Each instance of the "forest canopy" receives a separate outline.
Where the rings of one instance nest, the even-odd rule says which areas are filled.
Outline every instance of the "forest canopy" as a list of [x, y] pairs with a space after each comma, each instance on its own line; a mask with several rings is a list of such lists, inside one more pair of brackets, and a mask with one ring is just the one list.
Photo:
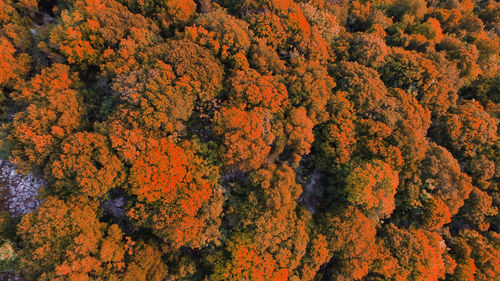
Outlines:
[[17, 172], [42, 178], [45, 184], [38, 191], [40, 205], [22, 217], [0, 210], [0, 279], [15, 275], [22, 280], [156, 280], [327, 281], [331, 280], [500, 281], [500, 2], [493, 0], [125, 0], [0, 0], [0, 158], [17, 166]]

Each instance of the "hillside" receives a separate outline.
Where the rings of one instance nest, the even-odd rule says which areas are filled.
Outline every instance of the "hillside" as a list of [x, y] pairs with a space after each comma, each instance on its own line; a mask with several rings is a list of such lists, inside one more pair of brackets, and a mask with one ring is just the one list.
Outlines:
[[0, 279], [75, 281], [95, 280], [154, 281], [169, 280], [326, 281], [333, 280], [500, 281], [500, 132], [500, 3], [493, 0], [61, 0], [0, 0], [0, 196]]

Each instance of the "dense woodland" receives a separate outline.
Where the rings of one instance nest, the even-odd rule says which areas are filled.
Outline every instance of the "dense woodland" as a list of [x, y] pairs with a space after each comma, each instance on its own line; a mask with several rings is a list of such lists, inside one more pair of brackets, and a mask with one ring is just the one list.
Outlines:
[[[500, 143], [498, 129], [500, 114], [500, 3], [493, 0], [158, 0], [0, 0], [0, 156], [16, 165], [20, 173], [34, 173], [48, 181], [40, 190], [41, 205], [34, 211], [16, 219], [4, 211], [0, 217], [0, 270], [16, 272], [28, 280], [153, 280], [293, 280], [376, 280], [500, 280]], [[106, 207], [117, 200], [123, 200], [112, 210]]]

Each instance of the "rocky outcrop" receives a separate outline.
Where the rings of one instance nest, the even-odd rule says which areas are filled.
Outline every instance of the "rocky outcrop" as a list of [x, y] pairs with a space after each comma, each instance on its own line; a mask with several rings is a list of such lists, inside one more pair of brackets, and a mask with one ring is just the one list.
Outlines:
[[27, 176], [17, 173], [15, 165], [5, 160], [0, 160], [0, 193], [2, 197], [0, 199], [0, 209], [5, 210], [10, 212], [12, 216], [21, 216], [36, 209], [40, 202], [38, 195], [38, 189], [45, 184], [44, 180], [35, 176], [32, 174], [27, 175]]

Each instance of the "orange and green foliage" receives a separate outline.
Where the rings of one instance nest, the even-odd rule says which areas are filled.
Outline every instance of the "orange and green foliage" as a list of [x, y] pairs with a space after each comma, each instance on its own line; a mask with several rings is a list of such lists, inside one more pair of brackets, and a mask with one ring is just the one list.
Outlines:
[[[0, 0], [0, 244], [9, 257], [6, 261], [0, 252], [0, 271], [8, 268], [28, 280], [175, 280], [184, 281], [351, 280], [374, 281], [500, 280], [500, 140], [499, 136], [500, 100], [500, 3], [492, 0], [53, 0]], [[34, 182], [44, 183], [39, 189], [21, 183], [8, 162]], [[20, 218], [5, 212], [19, 207], [25, 207]]]
[[171, 66], [159, 60], [153, 64], [144, 69], [134, 69], [119, 75], [115, 78], [113, 85], [113, 89], [118, 93], [121, 99], [135, 109], [141, 114], [141, 118], [147, 127], [169, 131], [174, 131], [177, 122], [184, 121], [188, 119], [192, 112], [196, 98], [193, 88], [189, 85], [190, 79], [184, 76], [177, 79]]
[[421, 174], [423, 185], [423, 193], [429, 193], [439, 197], [448, 207], [451, 214], [453, 215], [457, 213], [460, 207], [464, 204], [464, 200], [468, 198], [469, 194], [472, 190], [471, 178], [461, 171], [458, 161], [454, 159], [451, 153], [444, 148], [432, 143], [426, 153], [426, 157], [422, 162], [422, 174]]
[[[61, 3], [72, 7], [61, 11], [60, 22], [51, 29], [48, 44], [52, 48], [59, 50], [60, 55], [64, 56], [69, 64], [78, 64], [86, 67], [90, 65], [104, 66], [105, 63], [113, 64], [115, 59], [124, 59], [134, 55], [137, 49], [150, 44], [155, 38], [158, 28], [149, 20], [140, 15], [131, 12], [124, 6], [113, 0], [78, 0], [74, 1], [60, 1], [69, 3]], [[133, 49], [127, 48], [132, 44]]]
[[442, 226], [451, 222], [451, 215], [448, 206], [438, 197], [431, 197], [424, 202], [422, 218], [422, 225], [431, 230], [440, 229]]
[[382, 231], [382, 236], [384, 241], [389, 249], [391, 254], [398, 262], [395, 272], [391, 272], [393, 280], [436, 280], [444, 278], [446, 270], [445, 260], [443, 256], [445, 249], [442, 243], [442, 238], [437, 233], [419, 229], [415, 230], [411, 229], [408, 230], [399, 228], [395, 225], [389, 224]]
[[334, 216], [327, 214], [323, 224], [325, 228], [329, 249], [333, 254], [334, 268], [332, 277], [341, 278], [341, 276], [349, 276], [357, 280], [361, 279], [368, 274], [370, 267], [377, 255], [376, 234], [375, 223], [368, 218], [358, 209], [354, 207], [348, 207], [338, 216]]
[[[308, 243], [310, 230], [306, 224], [311, 220], [310, 216], [297, 211], [297, 200], [302, 188], [295, 182], [293, 170], [287, 165], [282, 166], [270, 165], [268, 168], [257, 170], [248, 184], [248, 189], [237, 189], [241, 194], [234, 201], [235, 206], [230, 214], [238, 220], [225, 248], [226, 257], [215, 266], [215, 274], [210, 277], [214, 280], [236, 280], [241, 278], [249, 280], [286, 280], [304, 275], [304, 279], [310, 273], [304, 270], [317, 269], [325, 261], [328, 254], [323, 241], [319, 240], [325, 237], [319, 237]], [[316, 257], [313, 253], [306, 254], [306, 250], [312, 251], [311, 247], [318, 247], [321, 251]], [[299, 268], [303, 269], [296, 273]]]
[[163, 30], [167, 30], [172, 25], [184, 25], [194, 18], [195, 12], [197, 7], [195, 1], [191, 0], [168, 0], [154, 1], [132, 0], [118, 0], [129, 7], [131, 11], [139, 13], [157, 23]]
[[70, 136], [63, 141], [61, 145], [61, 153], [53, 162], [46, 167], [50, 170], [46, 172], [47, 178], [53, 181], [52, 186], [56, 192], [62, 195], [73, 194], [84, 194], [90, 197], [97, 198], [103, 197], [110, 189], [123, 185], [125, 173], [123, 164], [110, 149], [109, 140], [104, 136], [97, 133], [80, 132]]
[[477, 101], [465, 101], [458, 104], [454, 107], [450, 109], [449, 113], [443, 116], [443, 125], [439, 127], [439, 136], [442, 142], [460, 157], [473, 157], [484, 152], [490, 146], [498, 142], [498, 133], [497, 128], [498, 124], [498, 120], [490, 115]]
[[395, 207], [394, 202], [394, 198], [399, 181], [397, 172], [393, 171], [389, 165], [379, 160], [376, 160], [371, 163], [364, 163], [357, 167], [353, 167], [346, 179], [346, 183], [345, 190], [347, 199], [350, 204], [357, 206], [371, 214], [384, 218], [390, 216]]
[[207, 243], [218, 239], [218, 226], [220, 222], [219, 216], [221, 211], [222, 196], [216, 185], [217, 177], [217, 171], [206, 166], [206, 162], [196, 155], [196, 151], [190, 149], [196, 149], [195, 144], [183, 143], [184, 148], [174, 144], [166, 139], [155, 140], [147, 139], [146, 150], [141, 152], [140, 156], [133, 160], [128, 179], [130, 193], [137, 196], [137, 201], [128, 212], [129, 217], [140, 226], [148, 227], [171, 247], [175, 249], [184, 246], [199, 248]]
[[18, 234], [24, 242], [24, 247], [19, 253], [20, 257], [19, 264], [28, 278], [52, 280], [92, 280], [92, 276], [102, 276], [102, 278], [111, 278], [125, 267], [125, 258], [126, 254], [123, 234], [118, 225], [108, 225], [99, 221], [95, 209], [98, 203], [78, 196], [69, 201], [63, 201], [54, 197], [48, 197], [38, 210], [23, 217], [18, 226]]
[[11, 161], [20, 167], [23, 171], [27, 171], [31, 168], [39, 168], [58, 147], [64, 138], [82, 128], [85, 118], [85, 109], [82, 103], [82, 94], [80, 90], [80, 83], [76, 73], [72, 73], [67, 65], [55, 64], [51, 67], [43, 69], [41, 74], [36, 75], [17, 91], [12, 94], [15, 100], [28, 106], [14, 115], [12, 123], [8, 124], [11, 133], [9, 137], [14, 144]]
[[17, 83], [21, 82], [24, 75], [28, 72], [29, 68], [29, 57], [25, 54], [16, 54], [16, 50], [12, 44], [6, 37], [0, 37], [0, 87], [12, 87]]
[[168, 273], [168, 268], [166, 264], [161, 260], [162, 253], [158, 250], [156, 245], [146, 244], [148, 243], [141, 242], [141, 244], [136, 245], [134, 248], [133, 256], [130, 262], [127, 267], [122, 280], [127, 281], [159, 281], [164, 280]]

